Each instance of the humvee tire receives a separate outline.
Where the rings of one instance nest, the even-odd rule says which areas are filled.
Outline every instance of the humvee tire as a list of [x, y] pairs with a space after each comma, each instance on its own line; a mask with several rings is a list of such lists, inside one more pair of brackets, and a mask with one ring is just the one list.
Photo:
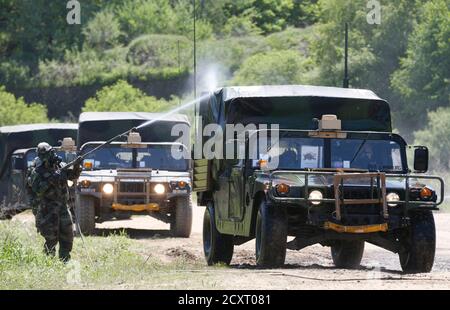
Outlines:
[[76, 223], [76, 230], [77, 234], [90, 235], [94, 234], [95, 228], [95, 211], [94, 198], [81, 195], [76, 195], [75, 209]]
[[264, 199], [260, 205], [257, 215], [256, 222], [256, 262], [258, 266], [265, 267], [275, 267], [282, 266], [285, 262], [287, 242], [287, 218], [286, 209], [281, 206], [276, 206], [268, 204]]
[[337, 240], [335, 244], [331, 246], [331, 253], [333, 262], [336, 267], [341, 268], [350, 269], [354, 269], [359, 267], [363, 256], [365, 243], [364, 241], [356, 240], [352, 241], [342, 240]]
[[207, 206], [205, 210], [203, 221], [203, 242], [204, 254], [208, 265], [213, 265], [219, 263], [223, 263], [229, 265], [231, 261], [233, 255], [234, 247], [233, 240], [233, 236], [229, 235], [222, 234], [217, 230], [215, 222], [215, 212], [212, 201]]
[[402, 269], [405, 273], [427, 273], [431, 271], [434, 263], [436, 244], [436, 235], [434, 218], [431, 210], [425, 210], [423, 211], [418, 211], [410, 213], [410, 227], [408, 237], [400, 241], [404, 243], [405, 249], [407, 250], [399, 253], [400, 262]]
[[173, 236], [178, 237], [182, 237], [187, 238], [190, 236], [192, 227], [192, 200], [191, 195], [184, 197], [178, 197], [176, 200], [176, 205], [174, 221], [170, 225], [170, 229]]

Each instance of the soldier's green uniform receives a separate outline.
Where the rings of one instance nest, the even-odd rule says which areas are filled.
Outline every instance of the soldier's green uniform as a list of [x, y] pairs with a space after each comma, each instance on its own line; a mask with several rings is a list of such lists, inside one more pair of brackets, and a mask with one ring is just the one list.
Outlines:
[[55, 153], [51, 146], [46, 143], [40, 143], [37, 148], [38, 158], [35, 162], [35, 167], [32, 168], [29, 179], [29, 184], [31, 188], [30, 202], [32, 203], [35, 215], [37, 229], [45, 239], [45, 252], [50, 255], [55, 255], [56, 250], [56, 246], [59, 242], [59, 256], [61, 260], [66, 261], [70, 259], [70, 253], [72, 249], [73, 241], [73, 234], [72, 219], [68, 207], [68, 191], [67, 180], [76, 180], [81, 172], [81, 168], [79, 164], [74, 165], [74, 169], [65, 170], [61, 170], [61, 160]]

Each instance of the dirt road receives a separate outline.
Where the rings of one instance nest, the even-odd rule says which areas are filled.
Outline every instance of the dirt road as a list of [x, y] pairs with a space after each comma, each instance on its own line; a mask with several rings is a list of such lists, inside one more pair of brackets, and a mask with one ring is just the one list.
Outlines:
[[[285, 267], [278, 269], [262, 270], [255, 268], [254, 251], [254, 241], [235, 247], [235, 254], [230, 268], [221, 268], [213, 267], [201, 270], [192, 270], [193, 276], [206, 283], [204, 288], [235, 289], [450, 289], [450, 213], [437, 213], [435, 216], [437, 228], [437, 247], [435, 264], [432, 272], [428, 274], [408, 275], [402, 274], [397, 255], [366, 243], [366, 247], [361, 269], [357, 270], [348, 270], [336, 269], [332, 264], [329, 248], [317, 245], [298, 251], [288, 251]], [[191, 238], [187, 239], [171, 238], [167, 232], [168, 226], [149, 217], [136, 217], [129, 221], [111, 222], [98, 225], [99, 232], [113, 230], [119, 227], [126, 227], [130, 237], [140, 242], [145, 250], [165, 261], [169, 261], [177, 257], [182, 257], [191, 262], [203, 264], [202, 241], [201, 231], [204, 208], [196, 206], [194, 216], [193, 232]]]

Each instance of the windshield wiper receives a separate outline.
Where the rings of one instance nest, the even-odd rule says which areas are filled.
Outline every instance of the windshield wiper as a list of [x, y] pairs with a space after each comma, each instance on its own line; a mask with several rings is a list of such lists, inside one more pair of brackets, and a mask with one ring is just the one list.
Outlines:
[[352, 158], [350, 162], [351, 165], [357, 157], [359, 153], [367, 141], [367, 138], [363, 140], [359, 146], [356, 152]]
[[280, 140], [288, 135], [288, 132], [282, 132], [280, 136], [278, 137], [278, 141], [276, 142], [275, 143], [271, 143], [270, 147], [269, 145], [266, 153], [270, 153], [269, 152], [276, 143], [278, 142], [278, 144]]

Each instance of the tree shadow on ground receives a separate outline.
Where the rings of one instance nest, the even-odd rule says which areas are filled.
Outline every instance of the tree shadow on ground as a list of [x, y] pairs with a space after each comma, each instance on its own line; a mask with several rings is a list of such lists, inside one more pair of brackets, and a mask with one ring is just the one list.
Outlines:
[[138, 240], [143, 239], [162, 239], [169, 238], [173, 237], [170, 230], [157, 230], [147, 229], [125, 228], [98, 228], [94, 231], [96, 236], [107, 236], [123, 234], [127, 235], [129, 238]]
[[[327, 265], [312, 264], [308, 265], [304, 264], [293, 264], [291, 263], [285, 264], [281, 267], [275, 268], [264, 268], [256, 265], [256, 264], [245, 263], [241, 264], [231, 264], [230, 267], [234, 269], [262, 270], [268, 271], [270, 270], [275, 272], [279, 271], [281, 272], [287, 270], [312, 270], [316, 269], [321, 270], [345, 270], [345, 269]], [[383, 274], [400, 275], [406, 275], [402, 271], [389, 269], [383, 267], [379, 268], [370, 267], [366, 266], [361, 266], [355, 269], [351, 269], [351, 270], [371, 272], [378, 272]]]

